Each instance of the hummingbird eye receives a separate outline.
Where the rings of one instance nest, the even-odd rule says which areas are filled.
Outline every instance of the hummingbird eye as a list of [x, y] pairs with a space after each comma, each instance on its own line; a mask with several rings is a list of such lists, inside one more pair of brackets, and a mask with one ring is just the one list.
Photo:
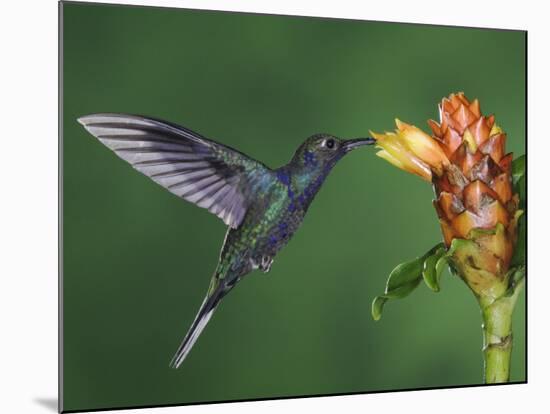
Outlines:
[[335, 140], [331, 138], [327, 139], [323, 142], [323, 143], [326, 148], [330, 149], [334, 149], [335, 145]]

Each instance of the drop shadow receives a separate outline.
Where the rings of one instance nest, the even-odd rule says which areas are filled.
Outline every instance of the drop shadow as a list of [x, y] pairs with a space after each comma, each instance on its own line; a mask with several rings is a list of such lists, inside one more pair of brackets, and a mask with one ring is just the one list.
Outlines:
[[34, 398], [34, 402], [54, 412], [58, 412], [58, 402], [57, 398]]

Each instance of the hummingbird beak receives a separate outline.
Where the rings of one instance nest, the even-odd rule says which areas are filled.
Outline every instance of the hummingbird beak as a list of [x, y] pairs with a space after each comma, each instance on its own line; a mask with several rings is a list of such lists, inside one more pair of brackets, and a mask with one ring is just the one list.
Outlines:
[[372, 145], [376, 143], [376, 139], [369, 137], [367, 138], [362, 138], [352, 139], [344, 141], [342, 147], [346, 153], [361, 146], [368, 145]]

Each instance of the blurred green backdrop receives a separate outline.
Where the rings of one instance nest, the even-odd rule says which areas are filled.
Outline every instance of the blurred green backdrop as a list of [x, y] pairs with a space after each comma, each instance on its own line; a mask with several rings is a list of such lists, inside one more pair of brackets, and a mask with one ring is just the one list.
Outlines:
[[[253, 274], [227, 297], [180, 370], [169, 370], [168, 363], [197, 311], [214, 270], [225, 231], [223, 223], [206, 211], [182, 201], [137, 172], [94, 139], [75, 121], [78, 116], [95, 112], [122, 112], [144, 114], [179, 123], [276, 167], [286, 162], [306, 136], [319, 131], [350, 138], [393, 128], [394, 116], [423, 127], [428, 118], [437, 118], [437, 102], [450, 92], [462, 90], [470, 97], [479, 97], [483, 110], [497, 114], [497, 121], [508, 133], [508, 149], [520, 155], [525, 152], [525, 32], [169, 9], [64, 3], [63, 10], [63, 98], [64, 400], [64, 410], [388, 390], [482, 383], [481, 322], [475, 299], [462, 282], [445, 274], [442, 293], [434, 294], [423, 285], [405, 300], [388, 303], [382, 321], [374, 323], [370, 314], [371, 299], [382, 291], [388, 274], [395, 265], [424, 252], [442, 238], [431, 203], [432, 190], [426, 183], [379, 160], [371, 148], [355, 152], [337, 166], [313, 204], [301, 229], [278, 257], [269, 275]], [[525, 381], [525, 302], [522, 294], [515, 315], [512, 381]]]

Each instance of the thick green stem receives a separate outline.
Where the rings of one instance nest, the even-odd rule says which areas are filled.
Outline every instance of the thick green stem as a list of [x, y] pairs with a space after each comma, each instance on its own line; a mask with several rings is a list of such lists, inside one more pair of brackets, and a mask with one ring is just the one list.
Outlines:
[[512, 330], [512, 315], [517, 298], [523, 284], [516, 286], [516, 287], [510, 296], [505, 295], [495, 300], [494, 299], [480, 298], [480, 303], [483, 321], [482, 327], [483, 331], [484, 343], [483, 349], [484, 355], [484, 377], [485, 383], [504, 383], [509, 381], [510, 371], [510, 363], [512, 348], [513, 337]]
[[498, 383], [509, 382], [510, 362], [512, 347], [511, 308], [497, 301], [482, 310], [483, 323], [482, 325], [484, 341], [483, 347], [485, 368], [484, 369], [484, 379], [486, 383]]

